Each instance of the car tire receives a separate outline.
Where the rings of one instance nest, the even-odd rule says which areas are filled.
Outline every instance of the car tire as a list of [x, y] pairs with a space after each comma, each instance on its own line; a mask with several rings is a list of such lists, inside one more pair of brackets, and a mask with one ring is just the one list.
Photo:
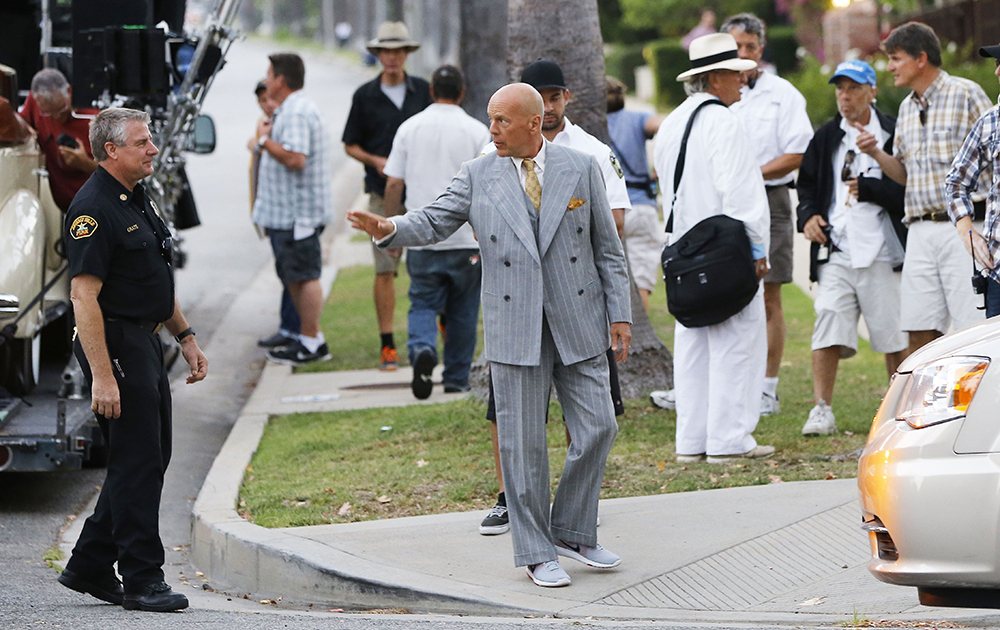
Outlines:
[[0, 347], [0, 385], [10, 392], [13, 396], [23, 396], [29, 394], [37, 385], [39, 373], [40, 347], [40, 337], [36, 335], [31, 339], [24, 339], [16, 338], [8, 341]]

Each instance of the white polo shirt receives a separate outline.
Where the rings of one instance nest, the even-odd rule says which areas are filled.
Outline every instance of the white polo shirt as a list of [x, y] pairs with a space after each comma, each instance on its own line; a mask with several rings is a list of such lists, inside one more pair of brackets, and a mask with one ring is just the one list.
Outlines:
[[[464, 163], [480, 156], [482, 144], [490, 141], [490, 133], [484, 124], [470, 116], [458, 105], [433, 103], [424, 110], [403, 122], [397, 130], [383, 173], [387, 176], [404, 180], [406, 185], [405, 204], [406, 211], [415, 211], [433, 202], [449, 185]], [[409, 249], [439, 251], [459, 249], [479, 249], [471, 226], [466, 224], [445, 240], [433, 245]]]
[[[739, 116], [748, 135], [758, 165], [762, 166], [784, 154], [803, 154], [813, 136], [813, 128], [806, 111], [806, 100], [790, 82], [769, 72], [761, 72], [753, 89], [744, 86], [741, 90], [741, 100], [731, 105], [729, 109]], [[790, 173], [782, 177], [764, 181], [767, 186], [788, 184], [794, 180], [794, 174]]]
[[[611, 209], [620, 209], [631, 210], [632, 206], [629, 197], [623, 173], [610, 147], [571, 122], [568, 118], [564, 118], [565, 124], [564, 129], [556, 135], [552, 143], [574, 149], [594, 156], [597, 160], [603, 175], [609, 204]], [[491, 140], [483, 150], [483, 154], [497, 150]]]

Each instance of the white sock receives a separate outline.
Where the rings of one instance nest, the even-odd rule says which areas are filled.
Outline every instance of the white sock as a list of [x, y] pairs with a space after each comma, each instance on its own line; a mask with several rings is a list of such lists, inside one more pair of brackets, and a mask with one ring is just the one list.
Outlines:
[[299, 338], [304, 347], [311, 353], [315, 353], [324, 342], [325, 344], [325, 339], [321, 330], [316, 337], [310, 337], [303, 335], [299, 335]]
[[764, 393], [777, 398], [776, 390], [778, 385], [779, 377], [765, 377], [764, 382], [764, 387], [763, 389]]

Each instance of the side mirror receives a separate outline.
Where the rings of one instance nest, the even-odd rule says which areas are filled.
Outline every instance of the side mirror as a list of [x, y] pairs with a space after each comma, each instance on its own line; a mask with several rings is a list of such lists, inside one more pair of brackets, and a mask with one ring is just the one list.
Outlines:
[[20, 309], [19, 300], [17, 296], [9, 294], [0, 294], [0, 321], [17, 317]]
[[214, 152], [216, 144], [216, 133], [213, 119], [208, 114], [200, 114], [195, 118], [191, 135], [186, 150], [190, 151], [197, 154], [208, 154]]

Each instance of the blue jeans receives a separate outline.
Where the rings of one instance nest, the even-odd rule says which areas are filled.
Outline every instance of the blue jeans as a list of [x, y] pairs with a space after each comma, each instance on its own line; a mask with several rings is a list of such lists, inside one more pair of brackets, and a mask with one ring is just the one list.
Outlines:
[[279, 329], [284, 332], [296, 335], [300, 334], [301, 330], [301, 320], [287, 287], [284, 287], [281, 300], [280, 321]]
[[410, 276], [409, 297], [411, 304], [408, 316], [408, 338], [407, 347], [410, 363], [414, 362], [417, 353], [425, 349], [431, 350], [437, 363], [437, 314], [445, 314], [446, 320], [443, 384], [461, 389], [469, 388], [469, 374], [475, 348], [481, 289], [481, 265], [478, 250], [471, 249], [440, 251], [408, 250], [406, 258], [407, 271]]
[[991, 278], [987, 286], [986, 303], [986, 317], [990, 318], [1000, 314], [1000, 284]]

